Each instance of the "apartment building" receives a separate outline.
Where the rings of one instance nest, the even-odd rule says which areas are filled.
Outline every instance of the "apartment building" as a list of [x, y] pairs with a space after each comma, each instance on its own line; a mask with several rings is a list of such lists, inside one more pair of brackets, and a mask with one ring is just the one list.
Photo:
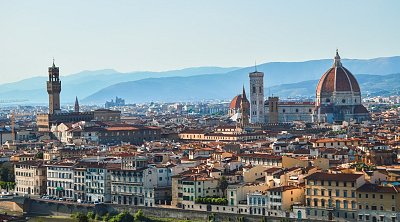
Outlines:
[[74, 189], [75, 191], [74, 196], [74, 200], [78, 200], [85, 201], [86, 199], [86, 194], [85, 190], [86, 186], [85, 179], [86, 181], [86, 166], [82, 164], [78, 163], [73, 167], [74, 179]]
[[46, 164], [47, 170], [47, 194], [59, 198], [74, 199], [75, 195], [74, 184], [74, 174], [73, 169], [74, 163], [66, 162], [57, 162], [59, 163]]
[[304, 190], [302, 187], [288, 186], [281, 186], [272, 188], [271, 188], [263, 192], [252, 192], [247, 195], [247, 204], [249, 209], [248, 211], [250, 214], [268, 216], [289, 217], [291, 209], [294, 204], [304, 204]]
[[15, 191], [20, 194], [37, 195], [42, 195], [46, 193], [46, 181], [47, 179], [46, 168], [43, 164], [43, 161], [26, 161], [22, 162], [19, 162], [14, 165], [14, 169], [15, 179], [16, 184]]
[[306, 191], [305, 196], [307, 211], [307, 218], [340, 221], [357, 221], [357, 205], [356, 190], [365, 183], [365, 178], [364, 174], [331, 173], [317, 172], [305, 177], [305, 185]]
[[218, 187], [218, 178], [210, 177], [206, 172], [202, 172], [189, 170], [178, 175], [172, 177], [172, 205], [180, 208], [185, 209], [193, 208], [193, 205], [198, 197], [203, 197], [222, 196], [222, 191]]
[[86, 201], [90, 202], [109, 203], [111, 202], [111, 192], [109, 178], [107, 170], [107, 162], [85, 162], [80, 164], [86, 168], [85, 173], [85, 191]]
[[385, 186], [374, 184], [365, 184], [357, 189], [358, 215], [358, 221], [387, 222], [395, 222], [399, 221], [400, 215], [400, 187], [389, 185]]
[[171, 202], [171, 183], [172, 185], [171, 175], [172, 171], [168, 166], [158, 165], [148, 165], [146, 156], [129, 155], [122, 157], [121, 164], [114, 164], [109, 166], [108, 169], [110, 175], [111, 187], [112, 203], [128, 205], [153, 206], [159, 203]]

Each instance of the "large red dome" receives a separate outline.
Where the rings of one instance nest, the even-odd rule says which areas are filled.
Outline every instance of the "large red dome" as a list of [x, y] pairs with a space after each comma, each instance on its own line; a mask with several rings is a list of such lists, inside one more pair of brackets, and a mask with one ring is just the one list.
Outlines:
[[240, 95], [236, 95], [238, 96], [235, 96], [232, 100], [230, 104], [229, 109], [239, 109], [240, 107], [240, 103], [242, 99], [242, 96]]
[[318, 95], [325, 93], [342, 92], [355, 92], [360, 93], [360, 88], [358, 83], [353, 74], [348, 70], [341, 64], [339, 56], [337, 52], [335, 59], [335, 62], [333, 66], [325, 72], [325, 73], [321, 78], [317, 86], [316, 90]]

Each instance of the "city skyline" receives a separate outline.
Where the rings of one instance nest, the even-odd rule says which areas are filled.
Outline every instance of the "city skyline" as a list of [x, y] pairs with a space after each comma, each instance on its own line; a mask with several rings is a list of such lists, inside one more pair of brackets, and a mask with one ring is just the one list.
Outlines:
[[251, 66], [255, 59], [258, 63], [281, 61], [303, 61], [315, 59], [331, 58], [332, 51], [339, 48], [346, 58], [369, 58], [393, 56], [399, 55], [400, 47], [397, 43], [400, 33], [396, 28], [399, 15], [395, 13], [400, 5], [395, 1], [376, 2], [368, 1], [338, 1], [333, 5], [318, 1], [308, 2], [289, 2], [255, 1], [248, 3], [235, 2], [231, 4], [224, 2], [189, 3], [176, 0], [165, 5], [157, 1], [145, 3], [123, 1], [118, 4], [104, 1], [74, 2], [52, 4], [48, 1], [11, 3], [5, 2], [0, 10], [0, 24], [5, 34], [0, 36], [3, 47], [0, 53], [2, 59], [0, 63], [1, 83], [12, 82], [35, 76], [47, 76], [46, 67], [50, 64], [53, 57], [61, 67], [61, 76], [87, 70], [96, 70], [110, 68], [123, 72], [146, 70], [153, 71], [170, 70], [203, 66], [240, 67]]

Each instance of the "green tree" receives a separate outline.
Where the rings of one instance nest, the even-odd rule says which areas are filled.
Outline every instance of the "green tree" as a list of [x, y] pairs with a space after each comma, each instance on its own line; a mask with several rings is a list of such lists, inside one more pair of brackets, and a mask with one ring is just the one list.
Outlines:
[[73, 221], [80, 222], [89, 222], [89, 217], [88, 219], [87, 215], [84, 214], [80, 212], [79, 213], [75, 213], [72, 215], [70, 216], [75, 220]]
[[134, 222], [134, 218], [129, 212], [125, 211], [120, 213], [119, 214], [112, 217], [109, 221], [110, 222]]
[[96, 214], [94, 212], [90, 211], [87, 213], [87, 217], [92, 220], [93, 219], [95, 219]]
[[222, 193], [223, 193], [223, 197], [227, 196], [226, 195], [225, 192], [228, 187], [228, 185], [229, 185], [227, 180], [225, 176], [222, 176], [218, 181], [218, 188], [221, 189]]
[[110, 217], [110, 215], [108, 212], [102, 217], [102, 221], [106, 222], [109, 221]]
[[13, 164], [9, 162], [5, 162], [0, 165], [0, 181], [9, 182], [15, 182], [14, 168]]
[[146, 217], [145, 217], [143, 212], [140, 208], [134, 215], [134, 220], [137, 221], [145, 221], [146, 219]]
[[35, 158], [38, 159], [43, 159], [43, 153], [44, 152], [40, 151], [36, 153]]

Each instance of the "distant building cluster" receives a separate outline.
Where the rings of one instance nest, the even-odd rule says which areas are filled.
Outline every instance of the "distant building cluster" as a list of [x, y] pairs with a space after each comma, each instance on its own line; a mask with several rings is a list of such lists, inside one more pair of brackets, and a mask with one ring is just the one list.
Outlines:
[[121, 98], [117, 97], [116, 97], [114, 102], [113, 98], [111, 101], [106, 101], [105, 106], [106, 110], [107, 109], [114, 107], [118, 107], [125, 106], [125, 100]]

